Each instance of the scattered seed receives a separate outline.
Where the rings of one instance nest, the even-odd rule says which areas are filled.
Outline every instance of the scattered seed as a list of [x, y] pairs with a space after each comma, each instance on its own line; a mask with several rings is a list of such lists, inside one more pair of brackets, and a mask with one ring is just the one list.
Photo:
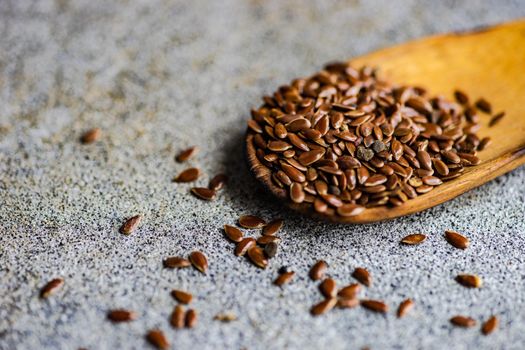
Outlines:
[[460, 90], [456, 90], [454, 93], [454, 95], [458, 103], [464, 105], [468, 104], [469, 100], [468, 95], [462, 91]]
[[227, 323], [227, 322], [231, 322], [237, 320], [237, 316], [234, 314], [230, 312], [226, 312], [228, 313], [220, 313], [214, 316], [214, 320], [215, 320]]
[[237, 228], [233, 226], [228, 225], [224, 225], [224, 230], [225, 234], [232, 242], [236, 242], [237, 243], [241, 242], [243, 238], [243, 234], [242, 231]]
[[487, 321], [483, 323], [481, 330], [484, 335], [488, 335], [494, 331], [498, 326], [498, 320], [496, 316], [491, 316]]
[[278, 243], [281, 241], [281, 238], [277, 236], [262, 236], [257, 239], [257, 243], [262, 246], [264, 246], [268, 244], [273, 242]]
[[254, 245], [248, 249], [247, 253], [248, 257], [253, 264], [260, 268], [264, 269], [268, 266], [268, 261], [265, 255], [263, 250], [259, 247], [255, 245]]
[[185, 311], [183, 307], [179, 304], [175, 306], [173, 311], [170, 317], [170, 323], [174, 328], [179, 329], [184, 327], [185, 321]]
[[284, 265], [286, 266], [281, 266], [278, 271], [279, 274], [284, 274], [292, 271], [291, 270], [288, 266]]
[[416, 245], [421, 243], [425, 240], [427, 236], [423, 234], [410, 234], [402, 239], [401, 242], [401, 243], [409, 245]]
[[448, 230], [446, 231], [445, 232], [445, 237], [448, 242], [453, 246], [459, 249], [466, 249], [469, 245], [469, 241], [467, 238], [460, 234], [454, 231]]
[[482, 280], [479, 276], [463, 274], [464, 275], [459, 275], [456, 277], [456, 281], [462, 285], [469, 288], [480, 288], [482, 285]]
[[113, 309], [115, 310], [110, 310], [107, 315], [107, 317], [110, 321], [118, 323], [123, 322], [127, 322], [135, 320], [137, 317], [136, 313], [132, 311], [124, 309]]
[[179, 257], [169, 257], [163, 260], [163, 266], [167, 268], [183, 268], [191, 266], [191, 262], [189, 260]]
[[120, 231], [123, 234], [128, 235], [132, 233], [139, 225], [142, 219], [142, 215], [137, 215], [132, 217], [125, 221], [125, 223], [121, 226]]
[[50, 281], [41, 289], [40, 293], [40, 297], [42, 298], [46, 298], [57, 292], [63, 285], [65, 281], [61, 278], [55, 278]]
[[195, 187], [191, 189], [191, 193], [195, 196], [201, 199], [206, 200], [211, 200], [215, 199], [216, 193], [216, 192], [207, 188], [199, 187]]
[[338, 297], [348, 299], [352, 299], [356, 298], [359, 293], [361, 289], [360, 285], [355, 283], [353, 283], [341, 289], [338, 293]]
[[328, 265], [324, 260], [320, 260], [314, 264], [310, 270], [309, 274], [311, 279], [315, 281], [323, 278], [328, 267]]
[[188, 328], [194, 328], [197, 323], [197, 314], [195, 310], [193, 309], [188, 309], [186, 313], [185, 320], [185, 326]]
[[180, 290], [173, 289], [171, 292], [172, 297], [182, 304], [189, 304], [192, 300], [192, 294], [189, 293], [184, 291]]
[[278, 243], [276, 242], [270, 242], [264, 246], [264, 253], [266, 257], [270, 259], [274, 257], [277, 253], [278, 249]]
[[336, 281], [331, 278], [327, 278], [319, 285], [319, 289], [322, 294], [327, 298], [334, 298], [336, 295], [337, 291], [336, 286]]
[[200, 170], [197, 168], [188, 168], [180, 173], [180, 174], [173, 179], [174, 182], [182, 183], [191, 182], [197, 180], [200, 174]]
[[208, 262], [206, 257], [203, 253], [198, 251], [195, 251], [190, 254], [189, 259], [193, 266], [199, 271], [204, 274], [206, 274], [206, 270], [208, 269]]
[[397, 317], [400, 318], [405, 316], [409, 311], [413, 309], [414, 305], [414, 303], [411, 299], [407, 299], [402, 302], [401, 302], [397, 311]]
[[464, 327], [467, 328], [472, 327], [476, 325], [476, 321], [473, 319], [469, 317], [459, 315], [451, 318], [450, 321], [453, 324], [460, 327]]
[[146, 336], [147, 341], [158, 349], [165, 350], [169, 349], [170, 345], [170, 344], [162, 331], [158, 329], [153, 329], [148, 332]]
[[358, 267], [354, 271], [352, 275], [352, 276], [365, 286], [370, 287], [370, 286], [372, 282], [372, 278], [368, 271], [366, 269]]
[[491, 127], [495, 125], [505, 116], [505, 112], [500, 112], [492, 117], [489, 122], [489, 127]]
[[491, 138], [489, 137], [484, 137], [480, 142], [478, 145], [477, 149], [478, 151], [482, 151], [492, 143]]
[[256, 229], [261, 228], [266, 224], [264, 220], [261, 218], [256, 216], [250, 215], [244, 215], [239, 218], [239, 225], [242, 227], [249, 229]]
[[95, 142], [98, 141], [101, 135], [101, 129], [99, 128], [94, 128], [87, 131], [82, 135], [80, 141], [84, 144], [90, 144]]
[[388, 312], [388, 305], [381, 301], [375, 300], [361, 300], [360, 303], [363, 307], [372, 311], [380, 313], [384, 313]]
[[221, 173], [213, 177], [210, 181], [208, 187], [210, 190], [217, 191], [221, 190], [227, 183], [228, 181], [228, 176], [224, 174]]
[[282, 228], [284, 221], [281, 219], [275, 219], [269, 223], [264, 226], [263, 229], [262, 234], [266, 236], [273, 236]]
[[492, 109], [492, 107], [490, 103], [486, 100], [483, 98], [481, 98], [477, 100], [475, 104], [477, 108], [481, 110], [486, 113], [491, 113]]
[[282, 273], [272, 282], [276, 285], [280, 287], [283, 285], [288, 283], [294, 277], [295, 273], [296, 272], [290, 271]]
[[337, 303], [337, 298], [329, 298], [331, 299], [326, 299], [315, 305], [310, 310], [312, 315], [317, 316], [325, 313], [331, 310]]
[[179, 162], [184, 162], [191, 158], [192, 157], [198, 152], [198, 148], [196, 147], [191, 147], [189, 148], [184, 150], [179, 153], [176, 157], [176, 161]]
[[256, 240], [255, 239], [251, 237], [247, 237], [242, 240], [242, 241], [238, 243], [235, 249], [235, 255], [238, 256], [244, 256], [248, 250], [256, 244]]

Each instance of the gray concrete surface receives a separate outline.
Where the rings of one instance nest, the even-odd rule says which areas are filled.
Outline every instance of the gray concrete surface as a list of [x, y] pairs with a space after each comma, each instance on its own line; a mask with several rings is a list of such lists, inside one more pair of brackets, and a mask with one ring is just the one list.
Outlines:
[[[259, 104], [259, 97], [293, 78], [314, 72], [328, 61], [352, 57], [374, 49], [434, 33], [471, 28], [525, 16], [524, 1], [186, 1], [0, 0], [0, 349], [146, 349], [144, 334], [148, 328], [161, 327], [177, 349], [361, 349], [522, 349], [525, 342], [525, 185], [525, 168], [518, 169], [449, 203], [416, 215], [384, 223], [356, 226], [342, 226], [310, 221], [282, 208], [259, 190], [247, 171], [242, 152], [242, 135], [250, 107]], [[309, 264], [323, 257], [331, 264], [329, 272], [341, 285], [351, 282], [350, 272], [357, 266], [366, 266], [375, 278], [373, 287], [365, 291], [366, 297], [386, 299], [393, 310], [404, 297], [412, 297], [418, 306], [406, 319], [396, 320], [393, 311], [384, 317], [361, 309], [338, 311], [313, 319], [307, 311], [320, 297], [315, 284], [306, 278]], [[285, 217], [282, 250], [264, 272], [232, 254], [233, 245], [225, 240], [219, 228], [244, 213], [257, 213], [266, 218]], [[197, 183], [206, 184], [209, 176], [225, 170], [231, 177], [231, 183], [214, 204], [200, 201], [187, 194], [190, 185], [170, 183], [170, 179], [185, 166], [173, 162], [177, 150], [197, 144], [202, 152], [188, 164], [200, 166], [206, 175]], [[174, 287], [191, 290], [197, 298], [191, 305], [199, 312], [199, 325], [193, 330], [173, 331], [166, 320], [175, 303], [168, 293]], [[160, 267], [163, 256], [188, 254], [194, 248], [209, 255], [210, 271], [206, 277], [193, 270], [169, 271]], [[501, 319], [501, 329], [487, 338], [480, 335], [479, 329], [452, 329], [447, 319], [460, 312], [481, 321], [496, 313]], [[112, 325], [104, 319], [107, 310], [118, 306], [137, 310], [140, 319], [130, 324]], [[465, 252], [452, 249], [441, 236], [449, 227], [465, 233], [472, 239], [472, 247]], [[38, 288], [55, 275], [66, 279], [64, 289], [47, 301], [38, 300]], [[297, 271], [297, 279], [283, 290], [270, 285], [280, 265], [287, 264]], [[146, 215], [141, 228], [127, 238], [116, 232], [123, 219], [138, 212]], [[477, 291], [458, 286], [452, 278], [462, 272], [481, 274], [486, 285]], [[95, 125], [104, 129], [101, 142], [88, 146], [79, 145], [78, 135]], [[397, 241], [407, 233], [428, 232], [429, 240], [419, 247], [400, 247]], [[227, 325], [212, 320], [214, 314], [232, 310], [240, 319]]]

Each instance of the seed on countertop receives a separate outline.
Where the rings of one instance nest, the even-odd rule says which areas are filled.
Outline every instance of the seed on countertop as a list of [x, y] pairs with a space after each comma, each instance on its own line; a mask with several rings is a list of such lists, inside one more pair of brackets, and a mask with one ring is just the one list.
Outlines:
[[265, 256], [270, 259], [274, 257], [277, 253], [278, 249], [278, 245], [279, 246], [277, 242], [269, 242], [269, 243], [265, 245], [264, 250]]
[[445, 237], [448, 242], [453, 246], [460, 249], [466, 249], [469, 245], [469, 239], [460, 234], [454, 231], [448, 230], [446, 231], [445, 232]]
[[268, 261], [265, 255], [263, 250], [259, 247], [255, 245], [248, 249], [247, 254], [251, 262], [258, 267], [264, 269], [268, 266]]
[[380, 313], [384, 313], [388, 312], [388, 305], [386, 305], [383, 301], [373, 300], [361, 300], [360, 303], [363, 307], [372, 311]]
[[101, 129], [99, 128], [94, 128], [87, 131], [82, 135], [80, 139], [83, 144], [90, 144], [95, 142], [98, 141], [101, 135]]
[[123, 309], [113, 309], [115, 310], [110, 310], [107, 315], [107, 318], [113, 322], [119, 323], [120, 322], [127, 322], [135, 320], [137, 318], [137, 314], [134, 312], [129, 310]]
[[181, 290], [173, 289], [171, 292], [172, 297], [182, 304], [189, 304], [192, 300], [193, 296], [189, 293]]
[[310, 270], [309, 275], [311, 279], [315, 281], [323, 278], [328, 267], [328, 264], [323, 260], [319, 260], [314, 264]]
[[195, 187], [191, 189], [191, 193], [195, 196], [201, 199], [206, 200], [212, 200], [216, 197], [216, 192], [207, 188], [201, 187]]
[[266, 223], [262, 218], [252, 215], [244, 215], [240, 217], [238, 221], [240, 226], [249, 229], [255, 229], [262, 228]]
[[204, 274], [206, 274], [206, 270], [208, 269], [208, 262], [206, 257], [202, 252], [198, 251], [195, 251], [190, 254], [189, 259], [193, 266], [199, 271]]
[[426, 235], [422, 234], [410, 234], [402, 239], [401, 242], [401, 243], [409, 245], [416, 245], [422, 243], [427, 237]]
[[456, 99], [457, 102], [463, 105], [464, 105], [468, 104], [469, 100], [468, 95], [462, 91], [460, 90], [456, 90], [454, 93], [454, 95]]
[[184, 162], [191, 158], [192, 157], [198, 152], [198, 148], [196, 147], [191, 147], [189, 148], [184, 150], [179, 153], [176, 157], [176, 161], [179, 162]]
[[236, 227], [228, 225], [224, 225], [224, 230], [225, 234], [232, 242], [236, 242], [237, 243], [241, 242], [243, 238], [243, 234], [241, 230], [240, 230]]
[[251, 237], [246, 237], [248, 238], [245, 238], [240, 242], [237, 245], [234, 252], [236, 256], [244, 256], [248, 250], [256, 244], [256, 240], [255, 239]]
[[370, 286], [372, 282], [372, 278], [370, 274], [366, 269], [359, 267], [357, 268], [356, 268], [352, 274], [352, 276], [365, 286], [370, 287]]
[[500, 112], [492, 117], [489, 122], [489, 127], [491, 127], [495, 125], [505, 116], [505, 112]]
[[289, 271], [287, 272], [282, 273], [274, 280], [273, 284], [276, 285], [280, 287], [285, 284], [286, 284], [294, 277], [295, 273], [294, 271]]
[[453, 324], [460, 327], [466, 327], [464, 328], [472, 327], [476, 325], [476, 321], [473, 319], [469, 317], [459, 315], [451, 318], [450, 321]]
[[50, 281], [41, 289], [40, 293], [40, 297], [42, 298], [46, 298], [58, 291], [63, 285], [65, 281], [61, 278], [55, 278]]
[[326, 299], [315, 305], [310, 310], [312, 315], [317, 316], [327, 312], [333, 308], [337, 303], [337, 298], [329, 298], [331, 299]]
[[338, 293], [337, 292], [338, 297], [342, 298], [351, 299], [356, 298], [361, 289], [360, 285], [356, 283], [353, 283], [340, 289]]
[[282, 227], [284, 222], [282, 219], [275, 219], [263, 227], [262, 234], [266, 236], [272, 236], [276, 234]]
[[401, 302], [397, 311], [397, 317], [400, 318], [405, 316], [414, 306], [414, 302], [410, 299], [407, 299], [402, 302]]
[[227, 184], [228, 180], [228, 176], [222, 173], [215, 176], [211, 179], [209, 183], [208, 188], [214, 191], [218, 191], [220, 190]]
[[132, 233], [139, 225], [142, 219], [142, 215], [137, 215], [132, 217], [125, 221], [123, 225], [121, 226], [120, 231], [123, 234], [128, 235]]
[[486, 100], [483, 98], [479, 98], [475, 103], [476, 107], [482, 111], [486, 113], [491, 113], [492, 109], [492, 107], [490, 103]]
[[359, 303], [360, 303], [358, 298], [339, 298], [337, 302], [337, 307], [342, 308], [353, 308], [359, 305]]
[[234, 313], [228, 312], [224, 313], [220, 313], [214, 316], [214, 320], [220, 321], [225, 323], [230, 322], [237, 320], [237, 316]]
[[337, 291], [336, 286], [336, 281], [331, 278], [327, 278], [319, 285], [319, 289], [322, 294], [327, 298], [334, 298], [336, 295]]
[[281, 240], [281, 238], [277, 236], [262, 236], [257, 239], [257, 243], [262, 246], [269, 244], [271, 242], [279, 243]]
[[175, 306], [173, 311], [170, 317], [170, 323], [174, 328], [179, 329], [184, 327], [185, 319], [185, 311], [183, 307], [179, 304]]
[[189, 260], [179, 257], [169, 257], [163, 260], [163, 266], [167, 268], [183, 268], [191, 266], [191, 262]]
[[147, 341], [158, 349], [162, 350], [166, 350], [170, 348], [170, 344], [162, 331], [158, 329], [153, 329], [148, 332], [146, 336]]
[[193, 309], [188, 309], [186, 313], [185, 320], [185, 326], [188, 328], [194, 328], [197, 323], [197, 314], [195, 310]]
[[496, 316], [491, 316], [487, 321], [483, 323], [481, 330], [484, 335], [488, 335], [494, 331], [498, 326], [498, 320]]
[[488, 146], [492, 143], [491, 138], [489, 137], [484, 137], [480, 142], [478, 145], [477, 150], [482, 151]]
[[180, 173], [180, 174], [173, 179], [174, 182], [182, 183], [191, 182], [197, 180], [200, 174], [200, 170], [197, 168], [188, 168]]
[[479, 276], [475, 275], [461, 274], [456, 277], [456, 281], [460, 284], [466, 287], [471, 288], [480, 288], [482, 285], [482, 280]]

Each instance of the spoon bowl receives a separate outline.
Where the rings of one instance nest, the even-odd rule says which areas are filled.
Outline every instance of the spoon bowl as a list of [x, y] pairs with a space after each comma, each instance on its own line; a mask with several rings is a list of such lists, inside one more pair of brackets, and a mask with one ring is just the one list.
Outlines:
[[410, 42], [373, 52], [350, 60], [351, 64], [356, 67], [367, 65], [378, 68], [382, 78], [398, 84], [422, 86], [432, 95], [442, 95], [451, 98], [455, 88], [464, 91], [474, 100], [483, 97], [491, 101], [493, 112], [505, 111], [505, 117], [495, 126], [489, 127], [490, 116], [485, 115], [481, 117], [479, 137], [490, 136], [492, 145], [478, 154], [481, 164], [471, 167], [467, 167], [460, 177], [442, 184], [429, 193], [418, 196], [397, 207], [381, 207], [368, 208], [359, 215], [347, 217], [325, 215], [317, 213], [307, 204], [296, 204], [289, 201], [287, 191], [273, 184], [270, 170], [259, 161], [255, 153], [252, 133], [246, 133], [246, 151], [251, 170], [260, 182], [277, 197], [285, 201], [289, 207], [311, 216], [342, 223], [365, 223], [386, 220], [418, 212], [441, 204], [508, 172], [525, 163], [525, 19], [473, 31], [438, 35]]

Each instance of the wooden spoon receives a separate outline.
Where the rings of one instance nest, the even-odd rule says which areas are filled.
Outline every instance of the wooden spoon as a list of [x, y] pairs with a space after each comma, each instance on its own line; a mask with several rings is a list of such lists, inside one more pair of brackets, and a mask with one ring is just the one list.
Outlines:
[[288, 198], [287, 192], [273, 184], [270, 171], [257, 159], [251, 133], [247, 133], [246, 143], [248, 160], [253, 172], [266, 188], [279, 198], [285, 200], [288, 206], [301, 212], [333, 221], [347, 223], [368, 223], [403, 216], [424, 210], [440, 204], [512, 170], [525, 163], [525, 21], [523, 20], [467, 32], [445, 34], [431, 37], [380, 50], [351, 60], [351, 64], [355, 67], [366, 65], [378, 67], [381, 77], [394, 83], [422, 86], [427, 89], [431, 96], [442, 95], [452, 98], [453, 91], [458, 88], [466, 92], [472, 100], [483, 96], [492, 103], [493, 112], [505, 111], [506, 115], [497, 125], [488, 128], [489, 116], [482, 117], [481, 126], [478, 137], [490, 136], [492, 144], [485, 150], [477, 154], [482, 163], [473, 167], [466, 167], [462, 176], [438, 186], [432, 192], [409, 200], [399, 207], [379, 207], [369, 208], [359, 215], [350, 217], [330, 216], [315, 213], [309, 204], [294, 204]]

